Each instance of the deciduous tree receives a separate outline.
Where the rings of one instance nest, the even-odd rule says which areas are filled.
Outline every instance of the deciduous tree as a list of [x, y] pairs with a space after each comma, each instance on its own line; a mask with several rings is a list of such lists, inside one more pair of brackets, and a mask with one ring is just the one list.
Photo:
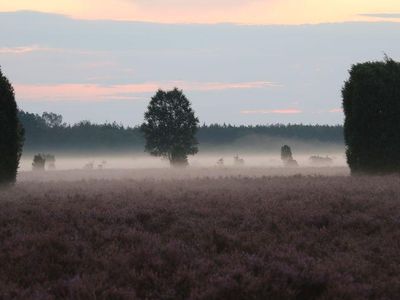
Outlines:
[[155, 156], [162, 156], [168, 158], [172, 166], [178, 166], [187, 165], [187, 156], [196, 154], [198, 151], [196, 135], [199, 121], [191, 107], [191, 104], [182, 91], [176, 88], [170, 91], [159, 90], [151, 100], [148, 106], [147, 111], [144, 116], [145, 120], [141, 127], [143, 133], [146, 141], [145, 150]]

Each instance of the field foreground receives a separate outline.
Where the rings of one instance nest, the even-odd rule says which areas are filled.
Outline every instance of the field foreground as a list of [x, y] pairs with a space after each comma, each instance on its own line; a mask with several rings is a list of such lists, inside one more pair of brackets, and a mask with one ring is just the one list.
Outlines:
[[287, 299], [398, 299], [400, 292], [400, 176], [381, 177], [313, 176], [297, 175], [284, 177], [232, 177], [176, 179], [95, 179], [51, 182], [23, 180], [13, 188], [0, 190], [0, 299]]

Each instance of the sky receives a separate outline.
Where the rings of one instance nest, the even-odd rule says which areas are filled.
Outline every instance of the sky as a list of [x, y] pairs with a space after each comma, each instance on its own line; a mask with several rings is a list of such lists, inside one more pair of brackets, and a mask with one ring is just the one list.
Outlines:
[[374, 19], [391, 14], [400, 13], [400, 5], [398, 0], [271, 0], [104, 0], [100, 1], [92, 0], [2, 0], [0, 6], [0, 11], [30, 10], [68, 15], [74, 18], [87, 19], [101, 19], [124, 20], [169, 23], [222, 23], [226, 22], [252, 24], [296, 24], [353, 21], [362, 21], [366, 19], [360, 14], [375, 14]]
[[19, 108], [32, 112], [51, 111], [62, 114], [68, 123], [89, 120], [95, 122], [115, 121], [127, 125], [137, 125], [143, 121], [143, 114], [150, 99], [158, 88], [167, 89], [178, 87], [187, 95], [202, 123], [228, 123], [238, 125], [284, 123], [327, 124], [341, 124], [343, 120], [340, 91], [353, 63], [382, 59], [385, 53], [400, 61], [400, 2], [389, 0], [374, 1], [358, 0], [336, 1], [306, 0], [85, 0], [18, 0], [10, 1], [0, 0], [0, 67], [14, 85]]

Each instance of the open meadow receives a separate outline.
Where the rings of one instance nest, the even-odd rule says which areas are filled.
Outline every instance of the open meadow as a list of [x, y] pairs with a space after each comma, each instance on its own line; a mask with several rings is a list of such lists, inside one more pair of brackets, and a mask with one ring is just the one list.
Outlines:
[[346, 167], [327, 168], [216, 168], [160, 169], [27, 172], [20, 172], [16, 187], [0, 189], [0, 299], [396, 299], [400, 290], [400, 176], [350, 177]]

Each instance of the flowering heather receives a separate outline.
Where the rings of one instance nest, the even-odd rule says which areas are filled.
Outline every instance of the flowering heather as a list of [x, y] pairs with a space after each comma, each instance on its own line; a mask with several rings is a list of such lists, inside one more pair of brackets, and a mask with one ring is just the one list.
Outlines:
[[176, 179], [83, 179], [79, 181], [30, 181], [27, 174], [14, 188], [0, 190], [0, 299], [398, 299], [400, 294], [400, 177], [297, 176], [279, 177], [229, 177]]

